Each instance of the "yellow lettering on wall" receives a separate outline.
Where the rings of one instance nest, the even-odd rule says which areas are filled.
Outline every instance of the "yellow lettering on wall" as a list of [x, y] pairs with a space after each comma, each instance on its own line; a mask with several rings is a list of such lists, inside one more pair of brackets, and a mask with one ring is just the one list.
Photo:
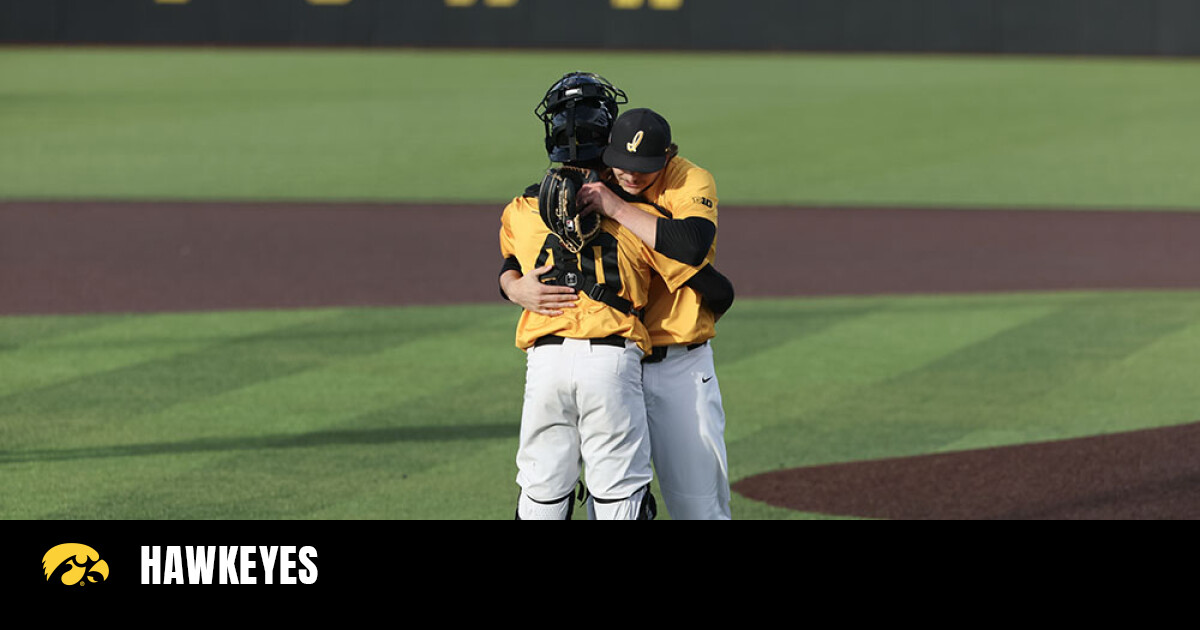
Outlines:
[[475, 4], [476, 0], [445, 0], [445, 6], [450, 7], [469, 7]]
[[[648, 0], [649, 7], [654, 10], [678, 10], [682, 8], [683, 0]], [[613, 9], [624, 10], [632, 10], [641, 9], [647, 2], [647, 0], [610, 0], [610, 5]]]

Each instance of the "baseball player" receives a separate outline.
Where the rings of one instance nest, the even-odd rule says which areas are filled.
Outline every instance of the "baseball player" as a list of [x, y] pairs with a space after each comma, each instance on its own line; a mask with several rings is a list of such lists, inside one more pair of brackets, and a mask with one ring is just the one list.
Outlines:
[[[727, 458], [724, 437], [725, 416], [710, 341], [715, 335], [715, 323], [733, 301], [731, 284], [724, 300], [707, 299], [696, 289], [724, 279], [712, 277], [717, 225], [717, 196], [714, 178], [708, 171], [679, 156], [667, 120], [650, 109], [635, 109], [622, 114], [616, 122], [602, 161], [612, 169], [621, 193], [603, 184], [586, 184], [579, 194], [579, 202], [634, 232], [645, 245], [690, 267], [695, 275], [677, 289], [657, 279], [651, 283], [645, 321], [653, 348], [643, 363], [643, 383], [653, 454], [654, 469], [670, 516], [680, 520], [729, 520], [731, 516]], [[652, 206], [656, 212], [646, 212], [644, 203]]]
[[[552, 315], [528, 309], [522, 312], [516, 331], [516, 346], [527, 353], [526, 383], [517, 460], [520, 491], [516, 513], [518, 519], [571, 519], [575, 489], [582, 475], [597, 519], [649, 520], [655, 516], [654, 498], [649, 492], [652, 470], [640, 360], [652, 350], [650, 334], [641, 319], [654, 274], [672, 291], [695, 275], [695, 270], [655, 252], [630, 230], [601, 214], [555, 216], [583, 184], [566, 181], [552, 169], [551, 175], [508, 203], [501, 217], [500, 246], [505, 261], [500, 278], [502, 295], [532, 281], [567, 289], [563, 294], [580, 292], [575, 308]], [[599, 160], [624, 95], [601, 77], [588, 73], [569, 73], [551, 87], [536, 111], [547, 125], [546, 144], [551, 159], [593, 174], [604, 165]]]

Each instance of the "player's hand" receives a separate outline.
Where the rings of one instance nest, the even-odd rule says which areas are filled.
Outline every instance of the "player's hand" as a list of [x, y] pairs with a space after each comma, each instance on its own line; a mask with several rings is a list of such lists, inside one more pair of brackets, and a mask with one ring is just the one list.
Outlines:
[[617, 210], [619, 204], [624, 203], [604, 182], [594, 182], [583, 185], [578, 192], [576, 199], [582, 209], [581, 214], [596, 212], [604, 216], [613, 217], [613, 213]]
[[578, 299], [577, 291], [569, 287], [542, 284], [540, 276], [550, 271], [554, 265], [548, 264], [533, 270], [529, 273], [505, 284], [503, 288], [510, 301], [521, 306], [528, 311], [548, 316], [562, 315], [563, 309], [576, 307]]
[[615, 221], [631, 231], [649, 247], [655, 248], [657, 240], [657, 215], [653, 215], [649, 212], [624, 200], [612, 189], [602, 182], [584, 184], [575, 198], [582, 209], [581, 214], [596, 212]]

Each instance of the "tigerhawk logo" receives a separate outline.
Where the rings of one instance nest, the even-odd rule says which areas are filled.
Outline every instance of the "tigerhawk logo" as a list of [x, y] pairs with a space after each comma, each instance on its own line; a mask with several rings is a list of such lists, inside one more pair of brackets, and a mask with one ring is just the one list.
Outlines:
[[47, 551], [43, 558], [43, 567], [47, 582], [54, 576], [59, 576], [61, 583], [68, 586], [77, 585], [81, 586], [105, 581], [109, 575], [109, 566], [100, 556], [98, 552], [89, 546], [77, 543], [64, 543], [56, 546]]
[[627, 150], [632, 153], [636, 153], [638, 147], [643, 140], [644, 132], [639, 130], [634, 136], [631, 141], [627, 143]]

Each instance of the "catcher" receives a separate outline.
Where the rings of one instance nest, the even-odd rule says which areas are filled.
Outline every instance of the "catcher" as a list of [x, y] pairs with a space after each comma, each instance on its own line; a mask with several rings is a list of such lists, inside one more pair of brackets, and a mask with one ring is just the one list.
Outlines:
[[500, 246], [505, 261], [500, 280], [503, 294], [523, 281], [556, 286], [563, 295], [577, 296], [577, 306], [554, 315], [525, 309], [517, 323], [516, 346], [526, 352], [527, 371], [517, 458], [517, 519], [571, 519], [576, 487], [583, 482], [598, 520], [651, 520], [657, 510], [650, 488], [652, 470], [640, 360], [651, 351], [651, 339], [641, 319], [654, 273], [669, 287], [679, 288], [696, 270], [652, 251], [633, 232], [598, 213], [581, 215], [577, 195], [586, 184], [600, 180], [601, 156], [625, 95], [605, 79], [590, 73], [569, 73], [553, 85], [535, 111], [546, 124], [546, 145], [551, 161], [563, 163], [508, 204], [501, 217]]

